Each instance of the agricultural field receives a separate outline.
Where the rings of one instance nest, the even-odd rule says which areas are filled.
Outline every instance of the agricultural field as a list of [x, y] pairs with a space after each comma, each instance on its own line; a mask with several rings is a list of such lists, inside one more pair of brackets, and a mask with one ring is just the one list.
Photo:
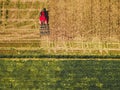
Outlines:
[[[120, 0], [0, 0], [0, 90], [120, 90], [120, 37], [120, 14], [119, 10]], [[49, 16], [49, 21], [50, 35], [40, 35], [39, 15], [42, 8], [46, 8], [48, 12]]]
[[31, 60], [15, 60], [17, 59], [10, 61], [12, 60], [7, 60], [1, 59], [0, 62], [0, 90], [120, 90], [120, 84], [119, 86], [120, 80], [120, 62], [119, 60], [113, 61], [112, 60], [108, 61], [104, 60], [104, 59], [100, 61], [92, 60], [71, 60], [67, 59], [63, 61], [55, 60], [50, 60], [50, 61], [42, 59], [37, 61]]
[[[31, 1], [26, 0], [20, 1], [22, 0], [0, 0], [0, 50], [0, 54], [19, 54], [28, 53], [35, 52], [35, 54], [40, 54], [39, 52], [45, 53], [48, 54], [62, 54], [69, 55], [73, 54], [80, 55], [120, 55], [120, 41], [119, 14], [120, 16], [119, 9], [119, 0], [114, 1], [106, 0], [104, 3], [104, 0], [75, 0], [74, 2], [67, 0], [60, 1], [52, 0], [40, 0], [42, 1], [34, 0], [29, 0]], [[48, 10], [49, 14], [49, 19], [50, 35], [40, 35], [39, 25], [39, 21], [38, 21], [40, 10], [44, 7]], [[65, 13], [61, 13], [63, 12], [63, 9]], [[72, 22], [75, 21], [77, 22]]]

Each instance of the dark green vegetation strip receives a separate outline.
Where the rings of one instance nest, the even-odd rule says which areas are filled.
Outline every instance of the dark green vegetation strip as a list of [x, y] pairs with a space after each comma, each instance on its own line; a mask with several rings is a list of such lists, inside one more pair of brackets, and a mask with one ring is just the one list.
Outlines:
[[63, 58], [74, 58], [72, 59], [76, 58], [80, 58], [91, 59], [89, 58], [94, 59], [98, 59], [96, 58], [101, 59], [120, 59], [120, 55], [0, 55], [0, 58], [58, 58], [56, 59]]
[[32, 61], [34, 60], [27, 61], [21, 60], [23, 61], [0, 60], [0, 90], [120, 90], [120, 84], [119, 86], [120, 80], [120, 61], [95, 61], [91, 60], [85, 61], [69, 61], [71, 60], [63, 61], [46, 61], [42, 60], [38, 61]]

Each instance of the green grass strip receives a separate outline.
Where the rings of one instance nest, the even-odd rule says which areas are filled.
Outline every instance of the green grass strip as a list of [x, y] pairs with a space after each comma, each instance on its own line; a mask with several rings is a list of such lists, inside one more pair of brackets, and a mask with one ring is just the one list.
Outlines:
[[120, 61], [105, 61], [103, 58], [103, 61], [99, 61], [87, 60], [86, 61], [82, 60], [78, 61], [74, 60], [75, 61], [70, 61], [69, 59], [66, 61], [44, 61], [46, 60], [36, 61], [33, 60], [29, 61], [24, 61], [24, 59], [22, 60], [17, 61], [5, 60], [0, 60], [0, 90], [120, 90]]

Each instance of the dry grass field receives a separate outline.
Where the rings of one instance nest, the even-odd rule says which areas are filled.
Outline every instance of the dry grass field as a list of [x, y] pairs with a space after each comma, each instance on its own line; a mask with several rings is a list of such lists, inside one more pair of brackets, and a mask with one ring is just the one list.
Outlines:
[[[17, 1], [11, 0], [13, 1], [7, 0], [0, 0], [0, 54], [8, 54], [12, 52], [14, 54], [14, 50], [15, 51], [15, 53], [24, 52], [20, 50], [27, 50], [31, 52], [33, 52], [30, 50], [34, 50], [38, 55], [38, 50], [37, 52], [36, 48], [39, 50], [44, 49], [47, 55], [48, 54], [52, 53], [53, 54], [64, 54], [93, 55], [99, 54], [102, 55], [120, 55], [120, 16], [119, 7], [120, 1], [118, 0], [85, 0], [44, 0], [46, 1], [40, 0], [42, 1], [34, 0], [15, 0]], [[49, 14], [49, 19], [50, 35], [44, 35], [40, 36], [39, 27], [39, 23], [38, 19], [40, 10], [44, 7], [48, 10]], [[11, 51], [10, 52], [11, 48], [15, 49]], [[3, 49], [6, 48], [5, 50]]]

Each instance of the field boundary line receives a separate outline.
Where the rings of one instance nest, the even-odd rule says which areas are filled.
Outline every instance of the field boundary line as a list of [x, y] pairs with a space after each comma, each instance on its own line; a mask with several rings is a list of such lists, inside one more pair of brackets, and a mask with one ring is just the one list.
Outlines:
[[117, 59], [84, 59], [86, 58], [80, 59], [79, 58], [73, 59], [72, 58], [66, 59], [62, 59], [48, 58], [41, 58], [43, 59], [39, 58], [23, 58], [25, 59], [21, 58], [2, 58], [2, 60], [9, 60], [7, 61], [11, 60], [16, 61], [22, 60], [23, 61], [29, 61], [30, 60], [35, 61], [33, 60], [37, 61], [41, 60], [50, 61], [66, 61], [71, 60], [72, 61], [76, 60], [80, 61], [83, 60], [81, 61], [86, 60], [88, 60], [95, 61], [93, 60], [98, 61], [120, 61], [120, 58], [119, 60]]
[[52, 55], [54, 54], [44, 54], [36, 55], [28, 54], [20, 55], [16, 54], [16, 55], [9, 54], [7, 55], [0, 55], [0, 58], [50, 58], [61, 59], [65, 58], [63, 59], [69, 59], [69, 58], [73, 59], [77, 58], [81, 59], [85, 58], [86, 59], [120, 59], [120, 55], [71, 55], [70, 54], [68, 55], [56, 54]]

